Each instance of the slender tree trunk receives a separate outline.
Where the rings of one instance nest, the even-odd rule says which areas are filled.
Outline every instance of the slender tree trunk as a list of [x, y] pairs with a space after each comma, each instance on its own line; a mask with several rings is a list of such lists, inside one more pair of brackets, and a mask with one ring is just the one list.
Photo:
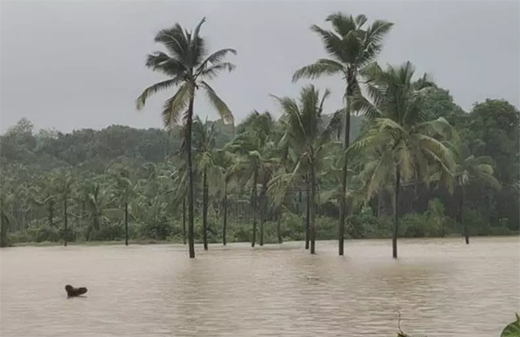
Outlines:
[[258, 170], [255, 169], [253, 177], [252, 198], [252, 205], [251, 205], [253, 220], [253, 229], [251, 245], [253, 247], [255, 246], [256, 238], [257, 217], [256, 215], [257, 213], [257, 194], [256, 190], [258, 177]]
[[125, 225], [125, 245], [128, 246], [129, 235], [128, 232], [128, 202], [125, 202], [125, 213], [124, 217]]
[[267, 176], [264, 172], [264, 178], [262, 184], [262, 188], [260, 198], [261, 207], [260, 212], [260, 236], [259, 245], [263, 247], [264, 241], [264, 229], [265, 219], [267, 212], [267, 204], [266, 200], [267, 188], [268, 181], [267, 180]]
[[182, 211], [182, 230], [183, 244], [185, 245], [187, 244], [186, 229], [186, 196], [183, 196]]
[[207, 228], [207, 224], [208, 202], [208, 193], [207, 176], [207, 172], [206, 168], [204, 168], [203, 175], [203, 201], [202, 199], [203, 205], [202, 204], [203, 212], [202, 218], [203, 224], [203, 242], [204, 250], [208, 250]]
[[377, 218], [381, 218], [380, 217], [382, 213], [383, 201], [383, 189], [379, 189], [378, 193], [377, 194], [377, 200], [378, 198], [377, 205]]
[[0, 247], [7, 247], [8, 245], [7, 238], [7, 234], [9, 227], [9, 220], [2, 209], [1, 213], [0, 224]]
[[227, 197], [227, 182], [225, 182], [224, 188], [223, 207], [223, 230], [222, 235], [223, 241], [223, 245], [226, 246], [227, 240], [226, 241], [227, 219], [227, 208], [228, 204]]
[[64, 244], [65, 248], [67, 246], [68, 230], [68, 225], [67, 206], [67, 199], [65, 196], [64, 201], [64, 214], [63, 212], [64, 220], [64, 235], [63, 233]]
[[280, 206], [278, 210], [277, 227], [277, 233], [278, 243], [280, 244], [283, 242], [281, 234], [281, 230], [282, 214], [281, 208]]
[[400, 199], [399, 201], [400, 183], [400, 170], [399, 166], [396, 166], [395, 178], [394, 197], [394, 226], [392, 242], [393, 256], [394, 259], [397, 259], [397, 241], [399, 225], [399, 205]]
[[194, 96], [194, 89], [193, 89], [190, 99], [189, 103], [185, 137], [186, 141], [187, 161], [187, 165], [189, 180], [189, 184], [188, 188], [189, 192], [188, 207], [188, 230], [189, 252], [189, 258], [195, 258], [194, 231], [194, 180], [193, 173], [192, 150], [192, 128], [193, 118]]
[[[346, 193], [347, 185], [348, 163], [348, 156], [345, 152], [344, 164], [343, 166], [342, 177], [342, 190], [340, 201], [340, 213], [338, 229], [338, 252], [340, 256], [344, 256], [344, 243], [345, 221], [347, 212]], [[348, 84], [347, 89], [347, 95], [346, 114], [345, 119], [344, 142], [344, 150], [348, 150], [350, 139], [351, 106], [352, 94], [350, 84]]]
[[54, 201], [50, 199], [48, 209], [49, 214], [48, 216], [49, 224], [52, 228], [54, 225], [54, 221], [53, 223], [54, 215]]
[[305, 230], [305, 249], [309, 249], [310, 231], [310, 215], [311, 199], [311, 195], [310, 197], [311, 190], [309, 186], [307, 187], [306, 204], [306, 209]]
[[466, 244], [469, 244], [469, 233], [468, 229], [467, 224], [464, 220], [463, 216], [464, 206], [465, 193], [464, 184], [463, 186], [461, 182], [459, 185], [459, 196], [458, 209], [458, 213], [459, 223], [461, 223], [463, 227], [464, 235]]
[[310, 205], [311, 203], [310, 212], [310, 253], [315, 255], [316, 232], [315, 216], [316, 210], [316, 204], [315, 200], [316, 192], [316, 177], [315, 173], [314, 160], [311, 165], [310, 183], [311, 185], [311, 196]]

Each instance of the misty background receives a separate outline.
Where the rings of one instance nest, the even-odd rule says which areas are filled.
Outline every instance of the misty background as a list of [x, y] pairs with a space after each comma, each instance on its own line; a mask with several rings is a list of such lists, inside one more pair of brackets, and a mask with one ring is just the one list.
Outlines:
[[[145, 67], [146, 55], [162, 47], [154, 42], [155, 33], [178, 23], [191, 30], [205, 16], [208, 20], [203, 26], [201, 35], [209, 38], [209, 50], [234, 47], [239, 54], [228, 59], [238, 66], [234, 72], [222, 75], [211, 83], [228, 104], [238, 122], [253, 110], [270, 110], [276, 117], [281, 114], [268, 94], [295, 96], [306, 80], [291, 84], [292, 73], [297, 69], [326, 55], [319, 37], [308, 29], [313, 23], [328, 28], [325, 17], [335, 11], [367, 15], [370, 21], [381, 18], [395, 23], [379, 59], [380, 63], [400, 64], [408, 60], [417, 66], [417, 75], [426, 72], [431, 73], [439, 86], [449, 89], [456, 103], [467, 111], [476, 102], [491, 98], [505, 99], [516, 106], [520, 107], [520, 3], [516, 1], [329, 1], [83, 1], [19, 1], [0, 1], [1, 42], [0, 57], [1, 86], [0, 105], [0, 132], [4, 132], [21, 118], [26, 116], [37, 128], [54, 128], [65, 132], [82, 128], [100, 129], [112, 124], [121, 124], [139, 128], [162, 127], [160, 112], [167, 93], [158, 94], [148, 101], [142, 112], [135, 111], [135, 100], [144, 88], [164, 78]], [[325, 107], [325, 113], [330, 113], [341, 107], [344, 84], [340, 78], [333, 77], [313, 82], [321, 88], [329, 87], [333, 94]], [[195, 113], [203, 117], [218, 118], [202, 98], [196, 101]]]

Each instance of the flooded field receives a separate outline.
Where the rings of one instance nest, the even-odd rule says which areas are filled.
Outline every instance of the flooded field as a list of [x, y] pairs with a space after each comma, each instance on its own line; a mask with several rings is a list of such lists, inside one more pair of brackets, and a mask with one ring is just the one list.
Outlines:
[[[502, 328], [514, 319], [514, 313], [520, 311], [520, 246], [518, 237], [503, 238], [475, 238], [468, 247], [459, 239], [400, 240], [399, 261], [391, 259], [391, 240], [351, 241], [346, 242], [346, 257], [337, 257], [335, 242], [317, 242], [317, 255], [311, 256], [298, 242], [264, 246], [251, 249], [248, 244], [212, 245], [209, 252], [198, 250], [197, 260], [188, 260], [185, 246], [179, 245], [33, 247], [8, 248], [0, 251], [0, 333], [1, 337], [18, 336], [239, 336], [396, 336], [398, 311], [402, 315], [401, 328], [411, 334], [426, 334], [430, 336], [462, 336], [483, 337], [498, 336]], [[64, 288], [66, 283], [88, 287], [87, 297], [67, 299]]]

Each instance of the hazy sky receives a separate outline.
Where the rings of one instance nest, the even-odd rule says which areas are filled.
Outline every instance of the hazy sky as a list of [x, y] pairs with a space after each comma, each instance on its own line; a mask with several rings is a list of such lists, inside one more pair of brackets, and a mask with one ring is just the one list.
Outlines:
[[[102, 128], [112, 124], [124, 124], [136, 127], [162, 127], [160, 113], [166, 94], [158, 95], [149, 100], [145, 109], [139, 113], [135, 109], [135, 100], [145, 87], [163, 78], [144, 66], [146, 54], [162, 47], [153, 41], [156, 32], [177, 22], [192, 30], [204, 15], [207, 19], [201, 34], [209, 39], [211, 49], [227, 47], [235, 48], [239, 55], [228, 58], [238, 66], [233, 73], [223, 75], [213, 82], [214, 87], [231, 108], [237, 120], [242, 120], [251, 110], [270, 110], [276, 115], [280, 114], [269, 94], [295, 96], [304, 82], [290, 83], [293, 71], [325, 55], [320, 39], [308, 29], [312, 23], [328, 27], [324, 20], [328, 14], [338, 11], [389, 20], [395, 23], [379, 60], [383, 63], [400, 64], [410, 59], [417, 67], [417, 72], [430, 72], [439, 85], [449, 89], [458, 104], [467, 110], [475, 102], [490, 98], [505, 98], [518, 107], [520, 103], [520, 6], [518, 1], [331, 1], [48, 1], [0, 0], [1, 19], [1, 97], [0, 132], [4, 131], [22, 117], [27, 117], [39, 128], [56, 128], [63, 131], [82, 128]], [[327, 87], [334, 93], [325, 108], [330, 112], [341, 106], [343, 83], [337, 77], [314, 82], [321, 87]], [[196, 113], [203, 116], [217, 117], [202, 99], [196, 102]]]

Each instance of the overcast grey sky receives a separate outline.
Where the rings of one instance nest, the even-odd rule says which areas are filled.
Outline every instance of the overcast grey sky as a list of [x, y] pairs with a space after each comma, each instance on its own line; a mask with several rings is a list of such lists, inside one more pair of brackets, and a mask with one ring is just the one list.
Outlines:
[[[227, 47], [235, 48], [239, 54], [228, 59], [237, 65], [235, 72], [223, 75], [213, 82], [215, 88], [230, 107], [238, 121], [254, 109], [271, 111], [276, 115], [280, 114], [269, 94], [294, 96], [305, 82], [290, 83], [293, 71], [325, 55], [321, 42], [309, 28], [312, 23], [328, 27], [324, 20], [328, 14], [338, 11], [354, 14], [366, 14], [370, 19], [381, 18], [396, 23], [378, 60], [382, 63], [400, 64], [410, 59], [417, 67], [417, 72], [430, 72], [439, 85], [449, 89], [458, 104], [467, 110], [475, 102], [490, 98], [503, 98], [520, 107], [520, 5], [517, 1], [282, 1], [47, 1], [1, 0], [1, 24], [1, 109], [0, 132], [4, 131], [22, 117], [27, 117], [39, 128], [56, 128], [63, 131], [82, 128], [102, 128], [114, 123], [146, 128], [161, 126], [160, 110], [166, 94], [154, 96], [142, 112], [135, 111], [135, 99], [145, 87], [163, 78], [144, 67], [146, 54], [162, 47], [153, 41], [156, 32], [177, 23], [192, 29], [204, 15], [207, 19], [201, 34], [209, 39], [211, 49]], [[340, 107], [343, 85], [339, 78], [331, 78], [314, 82], [321, 87], [328, 87], [333, 94], [326, 107], [330, 112]], [[196, 103], [196, 113], [203, 116], [217, 117], [203, 101]]]

